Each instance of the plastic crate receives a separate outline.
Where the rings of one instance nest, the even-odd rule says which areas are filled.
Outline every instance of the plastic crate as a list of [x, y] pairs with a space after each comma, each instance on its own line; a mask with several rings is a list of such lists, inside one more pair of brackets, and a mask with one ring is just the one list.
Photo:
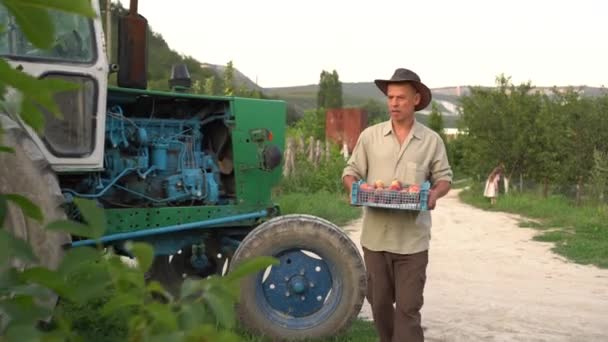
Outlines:
[[[351, 199], [351, 204], [357, 206], [363, 206], [404, 210], [414, 210], [419, 211], [424, 210], [428, 210], [427, 203], [431, 184], [427, 181], [422, 184], [419, 192], [414, 192], [398, 191], [386, 189], [379, 190], [373, 189], [361, 189], [360, 187], [363, 181], [359, 181], [352, 184]], [[402, 188], [407, 189], [408, 185]]]

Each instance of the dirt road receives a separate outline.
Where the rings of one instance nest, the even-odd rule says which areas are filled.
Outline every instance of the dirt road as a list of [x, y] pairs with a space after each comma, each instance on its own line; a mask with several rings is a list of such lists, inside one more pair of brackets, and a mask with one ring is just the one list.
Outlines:
[[[433, 212], [433, 223], [430, 256], [422, 317], [426, 340], [431, 341], [608, 341], [608, 270], [574, 264], [550, 251], [551, 244], [533, 241], [535, 230], [517, 227], [519, 217], [509, 214], [483, 211], [461, 203], [455, 190], [439, 201], [438, 209]], [[345, 228], [358, 245], [361, 221], [357, 220]], [[359, 316], [371, 318], [371, 312], [367, 303]]]

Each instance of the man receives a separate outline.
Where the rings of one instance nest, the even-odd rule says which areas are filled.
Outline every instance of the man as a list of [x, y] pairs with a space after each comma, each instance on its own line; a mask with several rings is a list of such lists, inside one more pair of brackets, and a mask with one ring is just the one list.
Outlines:
[[[429, 179], [432, 185], [428, 199], [429, 210], [435, 208], [437, 200], [448, 192], [451, 186], [452, 172], [447, 158], [445, 146], [439, 135], [415, 120], [415, 112], [428, 106], [431, 100], [431, 93], [428, 87], [421, 82], [419, 76], [412, 71], [399, 68], [389, 80], [375, 80], [376, 85], [387, 97], [390, 120], [367, 128], [361, 134], [342, 176], [344, 185], [350, 193], [353, 182], [363, 178], [368, 184], [380, 180], [387, 184], [396, 179], [405, 184], [420, 184]], [[424, 340], [420, 311], [422, 307], [430, 238], [431, 219], [429, 211], [390, 210], [369, 207], [365, 209], [361, 239], [368, 276], [368, 287], [367, 298], [371, 305], [375, 325], [382, 342], [408, 342]]]

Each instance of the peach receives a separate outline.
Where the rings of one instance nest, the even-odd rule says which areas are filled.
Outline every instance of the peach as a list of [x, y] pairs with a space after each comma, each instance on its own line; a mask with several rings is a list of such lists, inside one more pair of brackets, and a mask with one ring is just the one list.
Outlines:
[[393, 180], [390, 186], [389, 187], [390, 190], [399, 191], [403, 188], [402, 187], [401, 183], [397, 180]]
[[419, 185], [413, 184], [414, 185], [410, 185], [408, 189], [408, 192], [412, 193], [416, 193], [420, 192], [420, 187]]
[[369, 191], [373, 189], [373, 186], [367, 183], [363, 183], [360, 185], [360, 189], [365, 191]]

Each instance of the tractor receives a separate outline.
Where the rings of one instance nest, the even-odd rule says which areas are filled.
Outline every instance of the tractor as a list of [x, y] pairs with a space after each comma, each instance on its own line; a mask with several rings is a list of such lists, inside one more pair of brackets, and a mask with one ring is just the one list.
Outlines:
[[[284, 215], [272, 200], [271, 191], [281, 178], [287, 107], [283, 101], [194, 94], [187, 90], [191, 83], [187, 69], [177, 64], [172, 72], [169, 91], [147, 90], [147, 20], [137, 12], [137, 0], [131, 0], [129, 12], [119, 20], [118, 65], [110, 64], [107, 58], [99, 4], [92, 2], [98, 17], [91, 19], [62, 12], [51, 12], [58, 34], [57, 44], [50, 50], [35, 49], [26, 39], [6, 10], [0, 6], [0, 19], [9, 25], [0, 38], [0, 54], [15, 68], [40, 79], [56, 78], [79, 84], [79, 89], [57, 93], [55, 99], [63, 115], [61, 120], [48, 113], [43, 134], [38, 134], [17, 117], [0, 112], [5, 144], [15, 149], [15, 154], [0, 153], [0, 193], [22, 193], [41, 208], [47, 221], [65, 218], [80, 219], [74, 198], [93, 199], [105, 212], [108, 227], [99, 241], [48, 231], [13, 207], [9, 209], [5, 226], [29, 243], [45, 267], [54, 268], [59, 264], [64, 249], [100, 244], [122, 255], [129, 255], [125, 247], [129, 241], [144, 241], [154, 246], [155, 258], [148, 277], [159, 281], [169, 290], [178, 289], [185, 278], [227, 274], [233, 265], [255, 256], [274, 256], [280, 263], [243, 280], [237, 312], [244, 327], [278, 339], [315, 338], [334, 335], [350, 326], [362, 306], [366, 285], [364, 265], [358, 249], [339, 227], [321, 218], [296, 214]], [[117, 72], [117, 86], [109, 86], [109, 76]]]

